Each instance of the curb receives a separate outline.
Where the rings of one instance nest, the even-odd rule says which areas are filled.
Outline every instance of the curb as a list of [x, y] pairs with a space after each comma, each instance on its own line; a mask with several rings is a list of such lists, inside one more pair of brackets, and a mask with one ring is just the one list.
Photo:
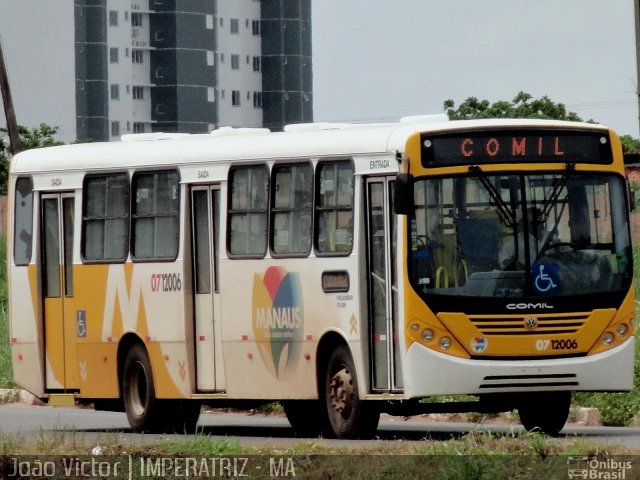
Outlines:
[[[439, 413], [418, 415], [411, 417], [391, 416], [383, 414], [383, 418], [387, 420], [403, 422], [413, 422], [417, 423], [424, 422], [442, 423], [447, 422], [456, 422], [486, 424], [520, 424], [519, 418], [516, 412], [506, 412], [505, 413], [495, 414], [457, 413], [449, 414]], [[567, 425], [576, 426], [603, 426], [601, 415], [597, 408], [587, 407], [572, 407], [567, 421]]]

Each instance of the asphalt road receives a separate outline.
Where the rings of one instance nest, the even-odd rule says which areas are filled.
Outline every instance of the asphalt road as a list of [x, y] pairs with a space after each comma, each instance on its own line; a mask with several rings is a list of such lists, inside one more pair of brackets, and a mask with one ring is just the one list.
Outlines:
[[[106, 432], [113, 441], [124, 444], [141, 444], [154, 443], [160, 438], [169, 438], [169, 435], [132, 434], [124, 413], [94, 411], [90, 409], [42, 407], [27, 406], [20, 404], [0, 405], [0, 438], [17, 438], [25, 440], [72, 437], [86, 445], [98, 444], [105, 440]], [[202, 413], [199, 423], [202, 432], [213, 441], [230, 437], [242, 444], [254, 447], [268, 446], [277, 447], [288, 447], [308, 440], [295, 438], [288, 422], [285, 417], [226, 413]], [[434, 422], [385, 417], [381, 420], [376, 441], [354, 441], [313, 439], [314, 443], [341, 448], [375, 446], [381, 441], [420, 441], [424, 439], [445, 440], [462, 436], [473, 431], [486, 431], [507, 433], [524, 431], [520, 425], [506, 425], [442, 422]], [[561, 433], [561, 438], [572, 439], [578, 437], [593, 443], [623, 445], [627, 447], [640, 449], [640, 428], [622, 427], [589, 427], [568, 425]]]

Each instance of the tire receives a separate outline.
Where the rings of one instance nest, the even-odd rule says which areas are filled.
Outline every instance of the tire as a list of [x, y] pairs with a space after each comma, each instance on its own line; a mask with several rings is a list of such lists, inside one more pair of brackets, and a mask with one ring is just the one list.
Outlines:
[[564, 426], [568, 418], [571, 401], [571, 392], [544, 392], [540, 393], [531, 393], [521, 399], [519, 404], [518, 411], [521, 422], [527, 431], [539, 431], [553, 437], [557, 437]]
[[132, 429], [138, 432], [149, 432], [158, 430], [161, 413], [161, 406], [155, 396], [155, 386], [150, 361], [145, 348], [141, 345], [133, 345], [127, 355], [123, 371], [122, 384], [123, 400], [127, 418]]
[[358, 383], [354, 363], [350, 353], [346, 346], [341, 345], [336, 347], [330, 355], [324, 377], [324, 393], [326, 415], [323, 430], [325, 437], [342, 439], [371, 438], [375, 435], [379, 421], [380, 413], [375, 403], [361, 400], [359, 396]]
[[297, 437], [307, 438], [318, 437], [322, 431], [322, 402], [317, 400], [293, 400], [283, 402], [283, 406], [285, 414]]

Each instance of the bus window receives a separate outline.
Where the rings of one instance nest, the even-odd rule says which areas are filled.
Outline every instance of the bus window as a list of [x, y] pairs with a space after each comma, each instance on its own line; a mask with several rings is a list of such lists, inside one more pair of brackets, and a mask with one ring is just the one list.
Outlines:
[[33, 208], [33, 180], [29, 177], [22, 177], [17, 179], [15, 191], [15, 209], [14, 232], [14, 260], [16, 265], [27, 265], [31, 262], [32, 250]]
[[351, 252], [353, 241], [353, 206], [354, 190], [353, 179], [354, 171], [353, 164], [349, 161], [338, 161], [336, 162], [324, 162], [318, 165], [317, 182], [316, 189], [317, 193], [316, 212], [316, 249], [319, 254], [347, 254]]
[[132, 256], [137, 260], [167, 260], [175, 258], [178, 252], [179, 218], [179, 174], [173, 170], [164, 172], [144, 173], [134, 173], [132, 182], [135, 200], [133, 204], [132, 219]]
[[574, 173], [563, 173], [488, 176], [437, 178], [422, 179], [416, 182], [414, 192], [414, 215], [411, 219], [411, 266], [413, 281], [419, 291], [450, 295], [517, 297], [533, 294], [537, 295], [556, 296], [617, 291], [627, 287], [631, 277], [630, 242], [624, 208], [624, 185], [619, 177], [611, 175]]
[[273, 253], [277, 255], [306, 255], [310, 251], [311, 245], [313, 182], [313, 170], [310, 164], [301, 164], [299, 165], [276, 166], [273, 170], [272, 231], [271, 243]]
[[104, 175], [93, 175], [85, 177], [82, 234], [82, 254], [85, 261], [102, 261], [121, 262], [126, 259], [128, 251], [129, 199], [129, 180], [127, 172]]
[[242, 256], [263, 257], [266, 251], [267, 241], [268, 201], [267, 195], [269, 182], [267, 166], [262, 165], [255, 165], [235, 168], [230, 171], [230, 204], [228, 224], [229, 238], [228, 237], [229, 254], [233, 256]]

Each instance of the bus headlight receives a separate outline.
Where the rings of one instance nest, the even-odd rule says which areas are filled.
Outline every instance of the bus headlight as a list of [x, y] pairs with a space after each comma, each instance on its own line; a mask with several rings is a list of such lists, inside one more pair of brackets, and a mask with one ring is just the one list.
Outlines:
[[606, 332], [603, 336], [602, 338], [602, 342], [606, 345], [612, 345], [615, 339], [614, 334], [610, 332]]
[[445, 336], [440, 339], [439, 344], [442, 349], [447, 350], [451, 347], [451, 340], [450, 338]]
[[626, 336], [629, 330], [628, 326], [624, 323], [620, 323], [616, 328], [616, 332], [619, 336], [623, 337]]
[[432, 330], [427, 328], [422, 331], [421, 337], [424, 342], [429, 342], [434, 339], [433, 338], [434, 334]]
[[411, 331], [416, 332], [418, 331], [420, 327], [419, 326], [417, 323], [412, 323], [410, 326]]

